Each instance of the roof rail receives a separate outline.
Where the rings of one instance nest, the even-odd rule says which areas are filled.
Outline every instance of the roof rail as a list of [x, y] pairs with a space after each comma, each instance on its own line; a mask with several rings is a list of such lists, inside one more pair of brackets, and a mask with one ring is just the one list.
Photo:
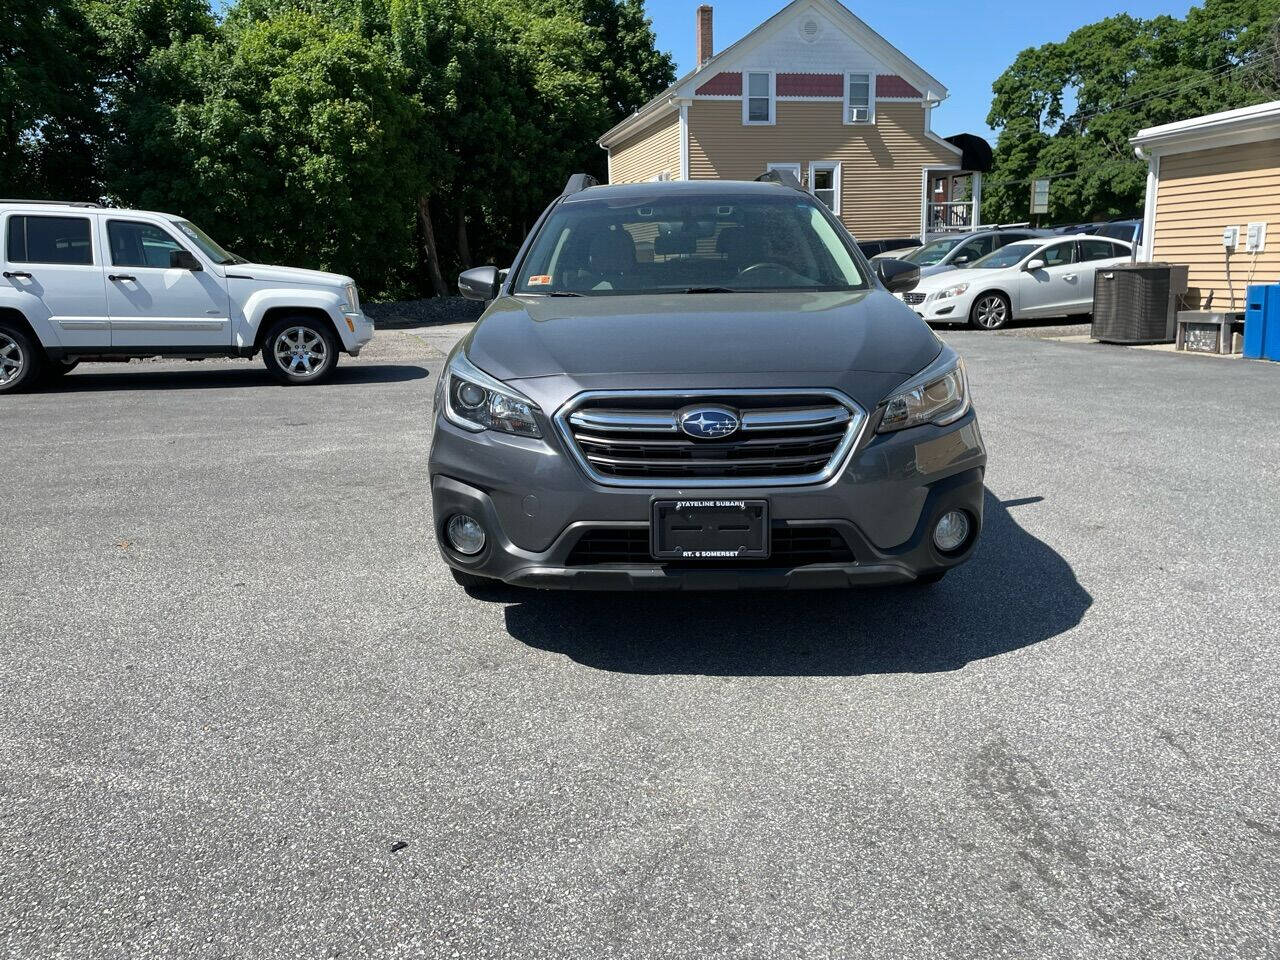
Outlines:
[[599, 180], [595, 177], [589, 174], [583, 173], [578, 173], [570, 176], [561, 195], [562, 197], [572, 195], [581, 192], [587, 188], [599, 185]]
[[794, 175], [787, 171], [771, 170], [755, 178], [756, 182], [771, 183], [775, 183], [782, 186], [805, 192], [804, 188]]
[[101, 204], [95, 202], [81, 201], [66, 201], [0, 198], [0, 203], [67, 206], [89, 208], [101, 208]]

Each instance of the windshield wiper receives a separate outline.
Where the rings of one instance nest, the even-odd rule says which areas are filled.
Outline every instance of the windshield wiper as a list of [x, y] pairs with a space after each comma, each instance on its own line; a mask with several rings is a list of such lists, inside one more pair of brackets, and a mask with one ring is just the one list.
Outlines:
[[698, 286], [686, 288], [683, 292], [686, 294], [704, 294], [727, 293], [735, 293], [740, 291], [734, 289], [721, 286]]
[[571, 291], [555, 291], [546, 295], [550, 297], [584, 297], [583, 293]]

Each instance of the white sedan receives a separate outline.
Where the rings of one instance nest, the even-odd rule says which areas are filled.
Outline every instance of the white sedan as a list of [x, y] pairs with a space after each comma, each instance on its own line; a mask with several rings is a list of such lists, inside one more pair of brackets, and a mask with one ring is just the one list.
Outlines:
[[1129, 261], [1132, 247], [1123, 241], [1085, 235], [1015, 242], [973, 262], [963, 269], [923, 278], [913, 290], [899, 296], [926, 321], [942, 323], [967, 323], [978, 329], [999, 329], [1014, 319], [1091, 314], [1093, 307], [1094, 273]]

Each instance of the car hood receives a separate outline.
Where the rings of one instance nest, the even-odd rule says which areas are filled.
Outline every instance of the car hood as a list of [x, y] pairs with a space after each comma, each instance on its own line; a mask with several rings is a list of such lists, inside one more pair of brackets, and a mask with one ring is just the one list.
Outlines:
[[494, 302], [463, 345], [471, 362], [502, 381], [565, 377], [582, 389], [661, 388], [689, 384], [754, 387], [821, 384], [866, 397], [894, 385], [928, 365], [939, 353], [942, 343], [915, 314], [885, 291], [858, 292], [709, 294], [566, 298], [504, 297]]
[[921, 278], [932, 276], [957, 270], [959, 268], [954, 265], [947, 263], [945, 264], [938, 264], [920, 268], [920, 274]]
[[332, 287], [341, 287], [354, 281], [349, 277], [333, 273], [300, 268], [252, 263], [224, 265], [225, 271], [230, 274], [250, 276], [255, 280], [293, 284], [302, 284]]
[[1008, 268], [998, 269], [967, 269], [963, 270], [955, 269], [922, 277], [914, 289], [917, 293], [929, 294], [962, 282], [977, 282], [990, 279], [1003, 274]]

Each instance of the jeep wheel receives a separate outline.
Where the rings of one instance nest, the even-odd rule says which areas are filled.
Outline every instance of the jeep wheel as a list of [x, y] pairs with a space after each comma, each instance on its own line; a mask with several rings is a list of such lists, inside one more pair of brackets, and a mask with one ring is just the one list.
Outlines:
[[0, 393], [15, 392], [35, 383], [41, 372], [43, 365], [43, 354], [24, 331], [7, 325], [0, 324]]
[[263, 352], [264, 364], [276, 379], [286, 385], [314, 384], [325, 380], [336, 366], [338, 354], [337, 340], [326, 323], [306, 318], [280, 320], [270, 328], [264, 341]]

